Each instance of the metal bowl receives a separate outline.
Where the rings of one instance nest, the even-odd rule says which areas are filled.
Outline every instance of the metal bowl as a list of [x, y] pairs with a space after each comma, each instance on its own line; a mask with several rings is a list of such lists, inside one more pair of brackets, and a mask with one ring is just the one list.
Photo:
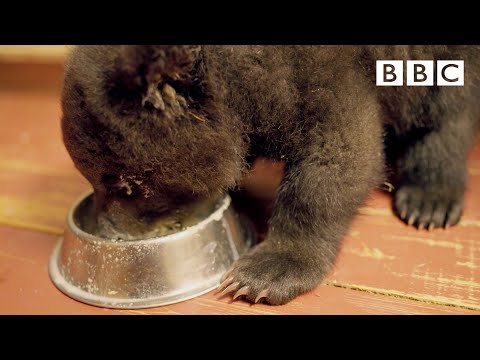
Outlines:
[[194, 225], [170, 235], [142, 240], [118, 241], [98, 237], [85, 231], [85, 221], [92, 217], [93, 195], [91, 191], [80, 198], [69, 211], [64, 237], [57, 243], [50, 258], [49, 267], [50, 278], [58, 289], [67, 295], [82, 302], [102, 307], [135, 309], [153, 307], [175, 303], [196, 297], [215, 289], [219, 284], [221, 277], [238, 257], [254, 244], [256, 237], [253, 228], [248, 221], [237, 213], [231, 205], [231, 200], [228, 195], [216, 203], [212, 213]]

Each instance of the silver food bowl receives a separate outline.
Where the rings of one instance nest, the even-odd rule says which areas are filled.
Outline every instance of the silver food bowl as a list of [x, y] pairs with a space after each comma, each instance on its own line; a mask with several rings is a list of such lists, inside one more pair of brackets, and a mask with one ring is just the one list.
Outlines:
[[246, 251], [255, 243], [256, 237], [252, 226], [231, 207], [231, 200], [228, 195], [215, 203], [211, 213], [193, 225], [169, 235], [141, 240], [117, 241], [99, 237], [85, 231], [85, 222], [92, 217], [93, 195], [91, 191], [80, 198], [69, 211], [64, 237], [58, 241], [50, 257], [49, 268], [50, 278], [58, 289], [70, 297], [85, 303], [102, 307], [135, 309], [161, 306], [187, 300], [208, 292], [218, 287], [222, 276], [239, 256]]

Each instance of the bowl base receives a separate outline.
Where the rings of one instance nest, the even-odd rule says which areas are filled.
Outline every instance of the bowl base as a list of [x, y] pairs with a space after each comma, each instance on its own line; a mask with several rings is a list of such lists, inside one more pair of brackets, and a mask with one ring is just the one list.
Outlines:
[[69, 297], [84, 303], [100, 307], [116, 309], [137, 309], [158, 307], [186, 301], [202, 295], [214, 290], [220, 285], [220, 275], [209, 288], [194, 289], [189, 292], [183, 292], [179, 294], [164, 296], [142, 299], [135, 299], [125, 298], [127, 299], [113, 298], [93, 294], [83, 290], [73, 285], [64, 277], [58, 264], [63, 239], [59, 239], [55, 246], [50, 257], [49, 264], [49, 275], [56, 288]]

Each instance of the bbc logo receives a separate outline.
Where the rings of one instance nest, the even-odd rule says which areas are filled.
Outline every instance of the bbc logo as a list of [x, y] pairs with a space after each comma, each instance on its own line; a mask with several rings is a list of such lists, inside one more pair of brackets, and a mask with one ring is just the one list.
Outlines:
[[[406, 63], [406, 86], [464, 86], [464, 60], [440, 60], [436, 61], [436, 78], [434, 68], [434, 61], [426, 61], [408, 60]], [[404, 86], [404, 61], [400, 60], [376, 60], [376, 86]]]

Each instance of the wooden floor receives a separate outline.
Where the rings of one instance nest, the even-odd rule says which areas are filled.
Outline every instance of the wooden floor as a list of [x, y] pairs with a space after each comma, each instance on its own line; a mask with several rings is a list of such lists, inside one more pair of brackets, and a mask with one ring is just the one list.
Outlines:
[[[390, 194], [380, 190], [373, 193], [360, 211], [346, 236], [342, 253], [334, 269], [322, 285], [310, 293], [299, 297], [285, 306], [272, 307], [264, 304], [251, 305], [240, 301], [232, 302], [228, 298], [219, 299], [212, 293], [178, 304], [146, 310], [109, 310], [83, 304], [69, 298], [58, 291], [50, 281], [47, 270], [48, 259], [55, 243], [62, 235], [67, 210], [73, 201], [90, 186], [75, 169], [62, 143], [60, 128], [59, 88], [62, 70], [61, 66], [15, 65], [0, 64], [0, 314], [480, 314], [480, 200], [480, 144], [476, 146], [469, 159], [469, 188], [466, 199], [466, 210], [460, 225], [447, 230], [420, 231], [407, 227], [392, 214]], [[261, 172], [257, 183], [262, 184]]]

